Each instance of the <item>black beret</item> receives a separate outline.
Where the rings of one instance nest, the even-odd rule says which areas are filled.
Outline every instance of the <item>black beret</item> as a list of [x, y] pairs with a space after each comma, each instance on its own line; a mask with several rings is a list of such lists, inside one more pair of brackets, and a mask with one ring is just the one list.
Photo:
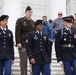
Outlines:
[[61, 18], [64, 20], [62, 21], [65, 21], [69, 23], [72, 23], [72, 18], [71, 20], [70, 16], [65, 17]]
[[49, 19], [49, 22], [53, 22], [52, 19]]
[[41, 20], [37, 20], [34, 25], [36, 26], [40, 24], [43, 24], [43, 21]]
[[8, 19], [10, 17], [7, 15], [3, 15], [0, 17], [0, 21], [5, 20], [3, 19]]
[[27, 6], [25, 10], [25, 11], [29, 10], [31, 10], [33, 9], [29, 6]]

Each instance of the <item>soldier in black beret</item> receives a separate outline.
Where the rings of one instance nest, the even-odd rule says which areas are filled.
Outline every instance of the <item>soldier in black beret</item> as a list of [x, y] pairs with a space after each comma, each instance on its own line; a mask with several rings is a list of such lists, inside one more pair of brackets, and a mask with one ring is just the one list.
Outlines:
[[[7, 15], [1, 15], [0, 20], [1, 21], [5, 19], [8, 20], [9, 16]], [[8, 26], [5, 27], [8, 28]]]
[[7, 15], [3, 15], [0, 17], [0, 21], [5, 20], [3, 19], [8, 19], [10, 17]]
[[50, 63], [51, 59], [50, 48], [50, 42], [46, 35], [45, 35], [43, 31], [42, 33], [42, 30], [44, 26], [42, 22], [42, 20], [38, 20], [35, 22], [36, 30], [35, 31], [28, 33], [27, 49], [27, 53], [29, 58], [30, 64], [32, 64], [32, 75], [40, 75], [40, 71], [42, 74], [43, 75], [50, 75]]
[[31, 17], [32, 17], [32, 8], [29, 6], [27, 6], [25, 10], [25, 16], [17, 19], [16, 24], [15, 31], [16, 45], [18, 47], [20, 58], [20, 65], [21, 71], [21, 75], [27, 75], [27, 55], [25, 46], [26, 46], [27, 37], [27, 33], [33, 31], [34, 29], [34, 22]]
[[63, 30], [58, 31], [56, 35], [55, 36], [55, 47], [57, 59], [58, 62], [62, 62], [63, 63], [65, 75], [76, 75], [76, 31], [72, 30], [71, 29], [72, 23], [72, 19], [68, 16], [63, 18], [62, 18], [64, 22], [64, 26]]
[[3, 15], [1, 16], [0, 17], [0, 75], [11, 75], [11, 67], [13, 62], [14, 64], [14, 50], [13, 39], [13, 35], [11, 30], [10, 30], [6, 27], [8, 23], [8, 20], [9, 16], [7, 15]]
[[53, 22], [52, 19], [49, 19], [49, 22]]

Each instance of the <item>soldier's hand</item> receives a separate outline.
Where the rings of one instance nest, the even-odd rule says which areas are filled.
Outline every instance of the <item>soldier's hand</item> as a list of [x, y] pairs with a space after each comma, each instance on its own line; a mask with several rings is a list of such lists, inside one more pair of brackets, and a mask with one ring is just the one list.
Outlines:
[[57, 34], [57, 31], [54, 31], [55, 34]]
[[64, 63], [61, 61], [59, 61], [59, 64], [62, 65]]
[[35, 63], [35, 59], [33, 57], [31, 60], [30, 58], [30, 63], [33, 64]]
[[23, 47], [22, 46], [21, 43], [17, 44], [18, 49], [19, 48]]

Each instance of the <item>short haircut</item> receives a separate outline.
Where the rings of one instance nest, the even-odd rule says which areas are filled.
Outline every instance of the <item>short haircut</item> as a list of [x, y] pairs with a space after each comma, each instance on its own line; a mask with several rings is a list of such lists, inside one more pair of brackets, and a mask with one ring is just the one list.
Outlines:
[[47, 18], [47, 16], [42, 16], [42, 18], [45, 17]]

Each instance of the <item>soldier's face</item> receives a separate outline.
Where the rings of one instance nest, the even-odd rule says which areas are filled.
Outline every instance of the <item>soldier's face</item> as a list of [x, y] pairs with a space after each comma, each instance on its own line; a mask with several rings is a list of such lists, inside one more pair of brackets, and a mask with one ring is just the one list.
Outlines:
[[43, 24], [40, 24], [36, 26], [36, 29], [40, 31], [42, 31], [42, 30], [44, 26]]
[[5, 19], [0, 22], [0, 23], [3, 28], [5, 28], [7, 26], [8, 22], [8, 21], [9, 20]]
[[65, 27], [70, 28], [72, 27], [72, 23], [64, 22]]
[[33, 12], [31, 11], [33, 10], [28, 10], [25, 12], [26, 16], [26, 17], [31, 18]]

